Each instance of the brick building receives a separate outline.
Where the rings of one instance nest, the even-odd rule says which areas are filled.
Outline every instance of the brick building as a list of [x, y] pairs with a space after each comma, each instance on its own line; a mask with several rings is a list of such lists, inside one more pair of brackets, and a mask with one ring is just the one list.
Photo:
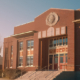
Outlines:
[[15, 27], [14, 28], [14, 35], [11, 36], [4, 39], [3, 57], [3, 70], [7, 68], [11, 68], [14, 69], [18, 68], [21, 69], [26, 68], [28, 70], [34, 70], [38, 68], [42, 69], [43, 67], [47, 66], [47, 69], [54, 70], [64, 69], [74, 71], [80, 70], [80, 35], [80, 23], [76, 24], [78, 23], [71, 22], [73, 21], [80, 18], [80, 10], [76, 10], [62, 9], [56, 9], [52, 8], [48, 10], [35, 18], [33, 22], [28, 23]]

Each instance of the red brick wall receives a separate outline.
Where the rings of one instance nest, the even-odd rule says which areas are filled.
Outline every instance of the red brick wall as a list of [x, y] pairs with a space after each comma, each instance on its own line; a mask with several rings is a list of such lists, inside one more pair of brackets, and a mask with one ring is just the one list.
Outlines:
[[34, 22], [30, 22], [30, 23], [25, 24], [15, 27], [14, 28], [14, 34], [16, 34], [25, 32], [34, 30], [34, 26], [35, 26]]

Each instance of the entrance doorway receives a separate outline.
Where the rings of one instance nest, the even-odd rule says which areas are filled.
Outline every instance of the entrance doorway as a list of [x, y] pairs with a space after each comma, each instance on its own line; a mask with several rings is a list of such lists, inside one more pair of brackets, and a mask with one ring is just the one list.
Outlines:
[[58, 70], [58, 54], [57, 54], [55, 55], [54, 56], [54, 70]]
[[53, 55], [49, 55], [49, 69], [52, 70], [53, 66]]
[[54, 55], [49, 55], [49, 70], [57, 70], [62, 69], [67, 70], [67, 54], [52, 54]]
[[54, 54], [56, 55], [49, 55], [49, 70], [58, 70], [58, 54]]

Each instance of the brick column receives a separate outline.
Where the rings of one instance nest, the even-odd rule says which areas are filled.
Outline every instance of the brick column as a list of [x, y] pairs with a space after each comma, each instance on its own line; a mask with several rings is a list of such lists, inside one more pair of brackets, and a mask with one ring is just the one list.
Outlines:
[[34, 33], [34, 47], [33, 60], [33, 66], [38, 66], [38, 65], [39, 59], [38, 61], [39, 55], [39, 44], [38, 33]]
[[75, 67], [75, 28], [73, 23], [72, 25], [68, 27], [68, 61], [67, 70], [74, 71], [75, 69], [74, 65]]
[[17, 65], [17, 39], [14, 39], [13, 44], [13, 68], [16, 69]]

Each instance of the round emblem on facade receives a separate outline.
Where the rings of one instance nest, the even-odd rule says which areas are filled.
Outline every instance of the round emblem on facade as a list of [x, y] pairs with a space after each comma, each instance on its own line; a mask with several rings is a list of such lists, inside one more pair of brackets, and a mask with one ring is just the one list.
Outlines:
[[53, 12], [49, 14], [46, 19], [46, 23], [48, 26], [52, 26], [56, 24], [58, 20], [58, 15], [54, 12]]

